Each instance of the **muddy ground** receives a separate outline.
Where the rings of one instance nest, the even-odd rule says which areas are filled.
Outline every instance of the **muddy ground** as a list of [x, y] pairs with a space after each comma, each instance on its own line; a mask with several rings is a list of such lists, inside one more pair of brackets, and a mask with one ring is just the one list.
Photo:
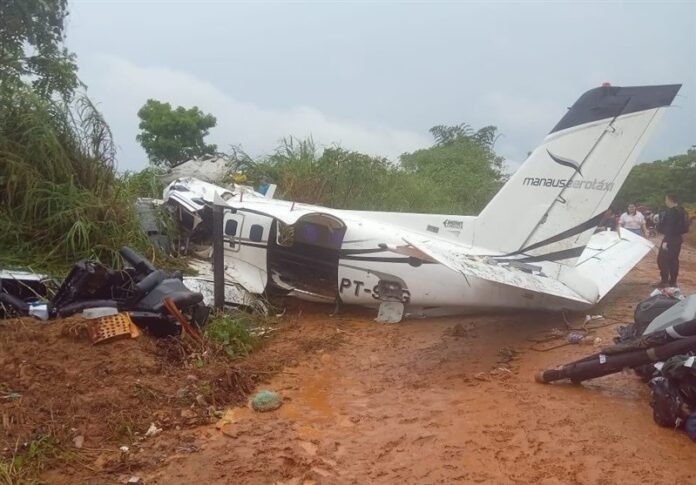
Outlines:
[[[629, 373], [610, 376], [578, 385], [563, 384], [545, 385], [534, 383], [534, 373], [593, 352], [594, 346], [572, 345], [546, 350], [564, 341], [533, 342], [555, 328], [568, 331], [561, 315], [535, 314], [477, 316], [411, 321], [395, 325], [381, 325], [371, 321], [372, 315], [330, 317], [326, 306], [292, 310], [275, 336], [250, 359], [259, 388], [281, 392], [285, 402], [279, 410], [258, 415], [242, 405], [230, 408], [217, 423], [188, 429], [171, 408], [164, 406], [169, 422], [158, 421], [157, 404], [152, 403], [145, 421], [152, 420], [165, 431], [132, 444], [126, 456], [118, 451], [118, 442], [87, 435], [88, 444], [77, 459], [41, 475], [45, 483], [122, 483], [133, 476], [148, 484], [197, 483], [271, 484], [334, 483], [474, 483], [607, 484], [635, 482], [657, 484], [696, 483], [696, 446], [685, 434], [656, 426], [652, 420], [647, 387]], [[589, 324], [599, 326], [592, 335], [609, 344], [617, 325], [631, 320], [635, 304], [648, 295], [657, 276], [653, 255], [649, 255], [611, 294], [597, 311], [607, 318]], [[681, 287], [685, 292], [696, 292], [696, 250], [684, 247]], [[159, 370], [164, 380], [175, 377], [153, 364], [147, 372]], [[568, 318], [573, 327], [582, 325], [582, 315]], [[158, 377], [142, 375], [154, 387]], [[100, 412], [85, 402], [84, 412]]]

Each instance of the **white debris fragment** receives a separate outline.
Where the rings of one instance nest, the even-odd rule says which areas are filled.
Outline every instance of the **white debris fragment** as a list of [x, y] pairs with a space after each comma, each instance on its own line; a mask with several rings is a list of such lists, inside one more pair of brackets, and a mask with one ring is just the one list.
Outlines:
[[74, 447], [79, 449], [83, 447], [85, 438], [84, 437], [83, 435], [79, 435], [73, 438]]
[[145, 437], [150, 437], [155, 436], [163, 431], [162, 430], [162, 429], [157, 427], [154, 423], [151, 423], [150, 427], [148, 429], [145, 434]]

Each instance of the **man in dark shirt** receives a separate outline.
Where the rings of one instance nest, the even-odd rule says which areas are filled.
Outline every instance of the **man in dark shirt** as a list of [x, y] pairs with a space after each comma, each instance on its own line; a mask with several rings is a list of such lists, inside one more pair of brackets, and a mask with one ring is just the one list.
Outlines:
[[672, 195], [665, 196], [665, 204], [668, 208], [660, 217], [657, 230], [664, 235], [659, 251], [657, 261], [660, 272], [661, 280], [657, 287], [675, 287], [677, 284], [677, 280], [679, 269], [679, 258], [682, 242], [682, 235], [686, 232], [685, 225], [686, 216], [685, 209], [679, 205], [677, 198]]

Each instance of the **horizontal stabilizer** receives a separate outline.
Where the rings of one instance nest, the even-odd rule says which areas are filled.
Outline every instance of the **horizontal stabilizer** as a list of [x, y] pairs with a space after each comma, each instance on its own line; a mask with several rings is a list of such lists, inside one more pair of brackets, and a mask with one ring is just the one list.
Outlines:
[[654, 246], [651, 242], [629, 231], [623, 230], [619, 235], [613, 231], [604, 231], [594, 234], [585, 248], [576, 265], [576, 271], [596, 284], [600, 300], [618, 283], [649, 253]]
[[414, 248], [423, 252], [427, 257], [435, 260], [468, 278], [472, 277], [537, 293], [547, 294], [582, 303], [590, 303], [587, 299], [571, 288], [554, 278], [545, 275], [540, 266], [525, 264], [518, 264], [514, 261], [508, 262], [499, 262], [492, 258], [465, 254], [460, 245], [439, 239], [436, 240], [411, 236], [405, 242]]

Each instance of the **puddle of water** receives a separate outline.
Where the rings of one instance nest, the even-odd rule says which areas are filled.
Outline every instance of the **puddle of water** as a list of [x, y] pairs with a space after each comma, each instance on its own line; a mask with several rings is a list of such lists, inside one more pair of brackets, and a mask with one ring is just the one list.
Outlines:
[[313, 379], [304, 386], [300, 393], [301, 402], [310, 408], [310, 410], [323, 417], [330, 417], [333, 413], [332, 407], [329, 401], [328, 390], [332, 382], [328, 377], [322, 376], [318, 376], [318, 378]]
[[330, 400], [330, 393], [336, 384], [336, 375], [327, 369], [320, 370], [307, 370], [301, 386], [292, 396], [291, 402], [286, 402], [278, 411], [281, 416], [293, 422], [293, 427], [298, 435], [309, 438], [319, 437], [323, 434], [320, 424], [333, 419], [336, 414]]

